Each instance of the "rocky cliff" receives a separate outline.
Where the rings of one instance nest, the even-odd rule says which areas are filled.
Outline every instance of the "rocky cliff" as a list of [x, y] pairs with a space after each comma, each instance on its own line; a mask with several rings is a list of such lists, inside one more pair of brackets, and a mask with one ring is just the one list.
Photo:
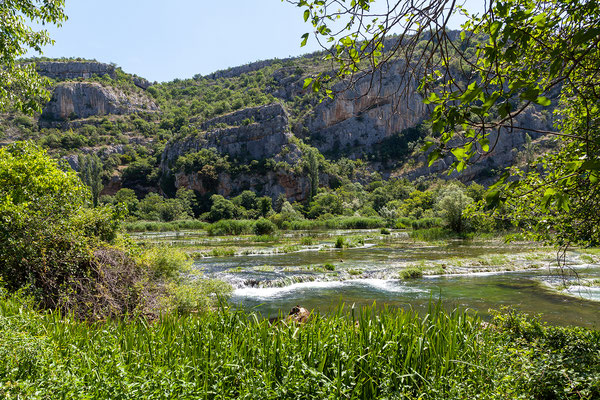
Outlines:
[[94, 76], [101, 76], [108, 75], [112, 79], [116, 79], [116, 70], [115, 66], [108, 64], [90, 61], [81, 62], [71, 61], [39, 61], [35, 63], [38, 74], [57, 80], [71, 80], [79, 78], [88, 79], [92, 78]]
[[172, 166], [178, 157], [189, 152], [196, 152], [203, 148], [214, 148], [220, 153], [239, 160], [259, 160], [269, 158], [275, 158], [282, 153], [284, 147], [288, 146], [287, 159], [293, 162], [300, 155], [296, 145], [290, 142], [292, 135], [289, 128], [288, 114], [280, 103], [270, 105], [245, 109], [234, 113], [210, 120], [200, 125], [202, 133], [169, 143], [164, 150], [161, 165], [161, 169], [165, 170]]
[[333, 89], [340, 93], [333, 99], [329, 99], [316, 106], [313, 113], [305, 122], [305, 132], [309, 132], [308, 140], [323, 152], [341, 153], [345, 155], [361, 155], [371, 150], [374, 145], [379, 144], [386, 138], [405, 129], [416, 126], [427, 116], [428, 111], [416, 89], [417, 85], [414, 80], [405, 80], [400, 73], [402, 63], [396, 62], [375, 73], [365, 75], [353, 82], [340, 82]]
[[45, 106], [40, 119], [48, 121], [61, 121], [72, 119], [86, 118], [99, 115], [116, 114], [121, 115], [144, 111], [156, 111], [159, 107], [143, 93], [132, 91], [126, 93], [118, 88], [106, 86], [96, 82], [64, 82], [58, 84], [53, 91], [52, 99]]
[[289, 201], [305, 201], [308, 197], [310, 193], [310, 179], [308, 176], [287, 171], [283, 169], [275, 171], [267, 171], [263, 173], [245, 173], [233, 175], [224, 171], [218, 175], [216, 188], [209, 184], [198, 174], [186, 174], [182, 172], [178, 172], [174, 175], [176, 188], [182, 187], [194, 190], [202, 195], [209, 193], [215, 193], [227, 197], [234, 196], [245, 190], [252, 190], [260, 196], [268, 196], [274, 199], [278, 197], [280, 194], [284, 194]]
[[[95, 76], [101, 77], [106, 75], [113, 79], [117, 79], [117, 69], [114, 65], [92, 61], [36, 61], [36, 69], [39, 74], [56, 80], [60, 80], [89, 79]], [[145, 90], [151, 85], [146, 79], [133, 75], [131, 78], [133, 83], [137, 86]]]
[[[500, 132], [492, 132], [488, 138], [490, 142], [490, 152], [474, 159], [470, 165], [463, 171], [458, 174], [455, 170], [451, 175], [447, 174], [448, 169], [455, 159], [450, 155], [435, 162], [432, 166], [428, 166], [427, 154], [423, 153], [416, 158], [416, 168], [404, 170], [399, 176], [412, 180], [422, 176], [434, 176], [446, 179], [457, 179], [464, 182], [477, 181], [481, 183], [488, 184], [493, 182], [493, 177], [506, 168], [524, 160], [528, 152], [536, 152], [536, 142], [547, 142], [542, 134], [515, 129], [512, 133], [505, 129]], [[538, 130], [552, 130], [553, 121], [552, 113], [541, 111], [540, 107], [529, 106], [517, 119], [515, 126]], [[534, 144], [528, 149], [527, 144], [533, 140]]]
[[301, 152], [292, 139], [287, 112], [280, 103], [265, 106], [250, 108], [210, 120], [200, 125], [201, 133], [195, 136], [191, 136], [168, 143], [163, 151], [160, 168], [163, 176], [174, 176], [175, 188], [184, 187], [195, 190], [201, 194], [205, 194], [213, 190], [225, 196], [234, 195], [246, 189], [251, 189], [262, 195], [276, 197], [282, 192], [291, 200], [304, 200], [310, 192], [310, 180], [305, 176], [287, 171], [282, 168], [275, 171], [263, 171], [263, 173], [244, 173], [233, 175], [227, 172], [220, 172], [217, 179], [216, 189], [203, 178], [201, 174], [172, 170], [179, 157], [191, 153], [197, 152], [204, 148], [213, 148], [220, 154], [245, 164], [253, 160], [273, 159], [274, 162], [284, 161], [293, 166], [300, 160]]

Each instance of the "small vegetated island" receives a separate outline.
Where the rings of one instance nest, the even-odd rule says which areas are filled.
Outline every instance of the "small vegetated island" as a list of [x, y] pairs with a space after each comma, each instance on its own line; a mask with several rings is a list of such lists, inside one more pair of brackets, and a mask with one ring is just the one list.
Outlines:
[[[65, 20], [63, 1], [20, 0], [0, 5], [0, 82], [0, 396], [13, 399], [475, 399], [600, 399], [600, 227], [599, 152], [600, 6], [596, 1], [493, 0], [482, 15], [469, 17], [460, 32], [445, 28], [449, 15], [465, 11], [447, 2], [297, 1], [309, 28], [325, 47], [323, 51], [295, 58], [262, 61], [184, 80], [155, 84], [111, 64], [81, 59], [21, 59], [28, 50], [51, 42], [46, 33], [29, 30], [28, 21], [58, 24]], [[345, 6], [341, 14], [331, 12], [333, 4]]]

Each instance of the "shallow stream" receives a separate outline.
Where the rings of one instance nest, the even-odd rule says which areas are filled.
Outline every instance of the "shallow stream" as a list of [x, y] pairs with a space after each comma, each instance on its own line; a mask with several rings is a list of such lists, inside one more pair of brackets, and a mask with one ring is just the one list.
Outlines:
[[[575, 252], [567, 253], [567, 270], [556, 269], [556, 251], [529, 243], [507, 244], [499, 240], [456, 240], [431, 243], [416, 242], [408, 238], [405, 232], [395, 232], [391, 235], [382, 235], [377, 231], [348, 231], [294, 232], [285, 234], [269, 243], [268, 238], [259, 242], [252, 237], [208, 237], [199, 233], [169, 233], [140, 235], [138, 239], [176, 244], [200, 255], [220, 254], [216, 249], [226, 249], [230, 255], [198, 258], [194, 265], [208, 277], [221, 279], [229, 282], [236, 288], [230, 302], [242, 307], [256, 310], [264, 316], [278, 316], [297, 304], [321, 312], [332, 311], [344, 303], [346, 307], [368, 305], [422, 308], [439, 299], [449, 309], [460, 307], [474, 310], [487, 319], [490, 309], [512, 306], [526, 313], [542, 315], [542, 319], [554, 324], [572, 324], [600, 329], [600, 289], [576, 285], [570, 288], [571, 295], [556, 289], [565, 284], [600, 278], [599, 258]], [[403, 279], [400, 272], [408, 268], [422, 271], [423, 277]], [[352, 248], [336, 249], [334, 244], [337, 237], [347, 238]]]

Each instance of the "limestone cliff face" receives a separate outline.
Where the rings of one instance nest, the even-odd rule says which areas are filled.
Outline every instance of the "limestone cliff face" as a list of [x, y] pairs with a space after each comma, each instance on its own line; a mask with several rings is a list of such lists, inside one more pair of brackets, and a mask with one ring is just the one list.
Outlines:
[[289, 129], [288, 114], [279, 103], [265, 106], [246, 109], [210, 120], [202, 124], [199, 128], [205, 131], [198, 135], [189, 137], [167, 144], [162, 156], [161, 168], [166, 171], [172, 166], [178, 157], [189, 152], [196, 152], [203, 148], [214, 148], [220, 153], [239, 160], [257, 160], [269, 158], [276, 158], [287, 145], [289, 160], [300, 155], [297, 146], [290, 142], [292, 135]]
[[[102, 76], [107, 75], [112, 79], [117, 79], [116, 67], [114, 65], [92, 61], [86, 61], [82, 62], [74, 61], [38, 61], [36, 64], [36, 69], [39, 74], [56, 80], [90, 79], [94, 76]], [[146, 79], [136, 76], [132, 76], [132, 82], [137, 86], [145, 90], [152, 85]]]
[[333, 88], [341, 93], [332, 100], [324, 101], [316, 107], [313, 114], [304, 124], [308, 128], [311, 143], [324, 152], [340, 149], [346, 153], [356, 151], [360, 154], [371, 149], [373, 145], [379, 144], [386, 138], [407, 128], [414, 127], [427, 116], [427, 107], [423, 104], [421, 96], [416, 91], [416, 84], [414, 80], [407, 81], [402, 79], [400, 72], [403, 64], [396, 62], [382, 70], [362, 77], [349, 87], [348, 82], [340, 82]]
[[264, 174], [256, 174], [246, 173], [233, 176], [231, 174], [223, 172], [218, 175], [218, 183], [216, 189], [203, 180], [199, 174], [187, 174], [180, 172], [175, 174], [175, 188], [183, 187], [194, 190], [202, 195], [213, 192], [226, 197], [234, 196], [245, 190], [252, 190], [260, 196], [269, 196], [275, 199], [283, 193], [289, 201], [305, 201], [310, 192], [310, 178], [306, 176], [288, 172], [282, 169], [275, 171], [269, 171]]
[[[427, 161], [427, 155], [424, 153], [417, 157], [417, 167], [409, 171], [405, 171], [399, 175], [412, 180], [422, 176], [436, 176], [445, 179], [457, 179], [465, 182], [476, 181], [486, 184], [493, 182], [492, 175], [497, 173], [523, 160], [524, 152], [529, 151], [525, 148], [528, 138], [538, 142], [548, 140], [542, 134], [523, 131], [518, 129], [511, 132], [503, 130], [500, 135], [496, 132], [490, 134], [489, 138], [491, 151], [474, 160], [462, 173], [453, 172], [450, 176], [446, 173], [453, 162], [453, 157], [449, 155], [442, 159], [437, 161], [429, 167]], [[530, 106], [518, 117], [515, 126], [539, 130], [552, 130], [552, 113], [543, 113], [536, 107]]]
[[45, 120], [56, 121], [62, 121], [75, 118], [85, 118], [98, 115], [119, 114], [129, 114], [142, 111], [154, 111], [158, 109], [155, 103], [142, 93], [126, 93], [116, 88], [103, 86], [99, 83], [91, 82], [65, 82], [57, 85], [53, 92], [52, 100], [44, 107], [41, 118]]
[[67, 61], [63, 62], [59, 61], [53, 61], [39, 62], [36, 62], [36, 68], [38, 73], [43, 76], [58, 80], [70, 80], [80, 78], [87, 79], [91, 78], [95, 75], [100, 76], [109, 75], [112, 79], [116, 79], [116, 69], [113, 65], [96, 62], [83, 62]]
[[303, 200], [310, 194], [310, 181], [308, 177], [288, 172], [283, 169], [261, 173], [242, 173], [234, 176], [226, 172], [219, 173], [216, 184], [204, 180], [201, 174], [174, 171], [173, 168], [178, 158], [186, 154], [196, 152], [204, 148], [213, 148], [219, 153], [243, 163], [253, 160], [262, 160], [271, 158], [277, 161], [285, 161], [292, 165], [299, 161], [301, 153], [298, 147], [293, 143], [289, 125], [288, 114], [280, 104], [273, 104], [265, 106], [250, 108], [207, 121], [199, 127], [204, 131], [196, 136], [187, 137], [167, 144], [162, 154], [161, 169], [163, 176], [173, 176], [176, 188], [184, 187], [195, 190], [202, 194], [213, 192], [227, 196], [234, 195], [244, 190], [250, 189], [261, 195], [267, 195], [275, 198], [282, 192], [291, 200]]

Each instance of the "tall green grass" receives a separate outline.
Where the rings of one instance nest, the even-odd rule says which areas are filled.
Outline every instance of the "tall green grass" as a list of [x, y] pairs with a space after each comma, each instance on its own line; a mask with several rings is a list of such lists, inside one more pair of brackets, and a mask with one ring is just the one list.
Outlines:
[[443, 227], [444, 225], [444, 220], [440, 218], [423, 218], [416, 220], [412, 221], [411, 226], [414, 230], [424, 229], [428, 229], [438, 227]]
[[321, 220], [299, 220], [291, 221], [288, 229], [295, 230], [304, 230], [327, 229], [375, 229], [385, 227], [387, 223], [384, 219], [376, 217], [343, 216]]
[[206, 229], [209, 235], [213, 236], [232, 235], [250, 234], [254, 232], [255, 220], [221, 220], [207, 226]]
[[201, 230], [206, 228], [209, 224], [205, 222], [197, 220], [181, 220], [179, 221], [164, 222], [156, 221], [145, 221], [127, 222], [122, 225], [124, 229], [129, 232], [159, 232], [185, 230]]
[[4, 346], [10, 342], [10, 354], [0, 355], [0, 376], [4, 382], [14, 382], [14, 387], [0, 389], [0, 393], [31, 398], [80, 398], [109, 399], [134, 398], [251, 398], [259, 399], [302, 398], [381, 398], [403, 394], [414, 398], [427, 393], [445, 393], [449, 395], [463, 391], [453, 383], [468, 379], [474, 390], [487, 387], [498, 358], [481, 356], [489, 353], [487, 331], [481, 330], [478, 320], [459, 312], [447, 313], [436, 307], [422, 317], [411, 311], [387, 310], [377, 313], [368, 307], [353, 315], [341, 311], [331, 316], [314, 315], [310, 322], [303, 326], [281, 323], [275, 327], [254, 315], [228, 310], [196, 316], [166, 316], [155, 322], [140, 320], [131, 322], [117, 321], [93, 324], [78, 323], [54, 314], [43, 315], [12, 309], [1, 309], [3, 326], [0, 341]]
[[[335, 313], [325, 316], [316, 314], [304, 325], [281, 322], [273, 326], [257, 315], [226, 309], [199, 315], [167, 315], [157, 320], [110, 321], [91, 324], [78, 322], [56, 313], [40, 314], [21, 301], [5, 298], [0, 303], [0, 396], [8, 398], [46, 399], [238, 399], [403, 399], [598, 398], [600, 336], [580, 329], [563, 332], [506, 319], [493, 329], [485, 328], [477, 318], [460, 311], [448, 312], [436, 305], [420, 315], [410, 310], [364, 308], [347, 312], [341, 308]], [[565, 340], [573, 343], [568, 354], [560, 352]], [[561, 361], [569, 367], [563, 371]], [[549, 360], [558, 364], [543, 364]]]

